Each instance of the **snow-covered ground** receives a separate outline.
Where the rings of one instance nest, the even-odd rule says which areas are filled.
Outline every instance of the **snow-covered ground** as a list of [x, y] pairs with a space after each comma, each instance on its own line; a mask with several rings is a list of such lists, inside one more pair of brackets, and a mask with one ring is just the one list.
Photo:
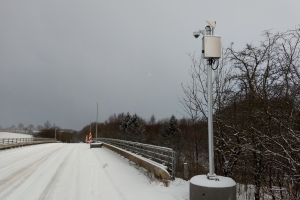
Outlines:
[[30, 200], [39, 199], [56, 199], [60, 200], [89, 199], [118, 200], [118, 199], [137, 200], [142, 200], [152, 199], [158, 200], [189, 199], [189, 186], [188, 182], [181, 179], [171, 181], [169, 187], [165, 187], [162, 183], [154, 180], [148, 177], [144, 170], [136, 166], [128, 160], [112, 151], [105, 148], [96, 148], [90, 149], [88, 144], [73, 144], [51, 143], [24, 147], [0, 151], [0, 199], [26, 199]]
[[0, 138], [32, 138], [33, 136], [31, 135], [19, 133], [14, 133], [4, 132], [0, 132]]
[[[189, 200], [189, 182], [178, 178], [170, 182], [168, 188], [162, 183], [154, 179], [143, 169], [116, 153], [106, 148], [96, 148], [90, 149], [88, 144], [80, 143], [76, 144], [50, 143], [23, 147], [0, 151], [0, 200], [6, 199], [21, 200], [49, 199], [64, 200], [68, 199], [73, 200], [89, 199], [110, 200], [126, 199], [131, 200]], [[8, 133], [0, 132], [0, 138], [11, 138], [16, 137], [20, 138], [31, 137], [30, 135], [13, 133]], [[239, 191], [237, 200], [245, 199], [245, 192]]]

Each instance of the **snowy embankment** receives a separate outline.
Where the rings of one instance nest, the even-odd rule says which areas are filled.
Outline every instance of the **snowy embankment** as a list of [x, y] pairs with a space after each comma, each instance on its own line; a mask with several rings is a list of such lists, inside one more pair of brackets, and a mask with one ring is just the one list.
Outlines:
[[90, 149], [89, 144], [70, 144], [52, 143], [5, 150], [0, 152], [0, 199], [56, 199], [61, 200], [70, 199], [91, 199], [116, 200], [120, 199], [135, 200], [154, 200], [152, 199], [162, 200], [189, 199], [189, 187], [188, 182], [181, 179], [171, 181], [169, 187], [165, 187], [164, 184], [148, 176], [144, 169], [137, 166], [127, 159], [105, 148]]
[[56, 142], [56, 140], [52, 139], [41, 139], [41, 138], [37, 140], [30, 135], [15, 133], [1, 132], [0, 136], [0, 150], [2, 150], [19, 147], [31, 145], [41, 144], [43, 143]]
[[2, 132], [1, 132], [0, 133], [0, 138], [32, 138], [33, 136], [31, 135], [19, 133]]
[[161, 164], [153, 161], [131, 152], [109, 144], [103, 143], [104, 146], [121, 155], [140, 166], [146, 169], [155, 175], [159, 180], [164, 181], [167, 185], [168, 183], [168, 182], [171, 178], [171, 176], [167, 170], [167, 166]]

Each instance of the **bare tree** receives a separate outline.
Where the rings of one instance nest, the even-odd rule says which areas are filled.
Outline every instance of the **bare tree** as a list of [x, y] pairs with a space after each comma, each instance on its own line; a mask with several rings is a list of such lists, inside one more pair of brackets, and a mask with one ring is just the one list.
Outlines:
[[[244, 162], [240, 162], [237, 168], [231, 169], [236, 173], [240, 174], [239, 179], [242, 171], [247, 172], [243, 177], [249, 177], [249, 182], [255, 186], [254, 198], [259, 199], [266, 194], [276, 198], [288, 198], [295, 199], [299, 198], [299, 177], [295, 174], [299, 173], [299, 143], [299, 136], [297, 127], [295, 123], [298, 117], [299, 109], [296, 102], [299, 102], [299, 61], [299, 31], [298, 29], [281, 33], [277, 33], [273, 34], [269, 31], [264, 32], [265, 40], [261, 42], [258, 47], [248, 43], [242, 51], [235, 51], [232, 45], [228, 48], [227, 55], [234, 66], [236, 73], [231, 76], [236, 82], [235, 95], [230, 106], [222, 110], [219, 114], [219, 121], [227, 130], [226, 134], [219, 138], [224, 141], [225, 147], [220, 147], [231, 149], [230, 146], [235, 146], [234, 153]], [[277, 195], [275, 187], [279, 187], [281, 192]], [[282, 188], [288, 191], [284, 195]], [[230, 159], [224, 162], [230, 163]], [[239, 162], [235, 158], [234, 162]]]
[[156, 119], [154, 115], [155, 114], [153, 114], [150, 119], [148, 123], [150, 125], [154, 125], [156, 123]]
[[25, 126], [21, 123], [20, 122], [18, 126], [19, 130], [22, 130], [24, 127]]
[[35, 128], [37, 128], [38, 131], [39, 129], [39, 131], [43, 129], [43, 126], [39, 125]]
[[31, 125], [27, 125], [29, 126], [27, 127], [29, 131], [29, 133], [33, 133], [32, 132], [34, 128], [34, 125], [30, 124]]
[[51, 127], [51, 123], [47, 120], [44, 124], [44, 129], [50, 129]]
[[17, 131], [14, 129], [16, 129], [15, 125], [13, 125], [9, 128], [13, 131]]

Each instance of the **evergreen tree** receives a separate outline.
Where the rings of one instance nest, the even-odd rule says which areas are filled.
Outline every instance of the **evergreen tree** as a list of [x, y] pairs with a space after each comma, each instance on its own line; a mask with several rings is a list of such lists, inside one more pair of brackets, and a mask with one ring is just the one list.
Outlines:
[[143, 133], [145, 130], [141, 117], [140, 119], [135, 113], [132, 117], [129, 113], [127, 113], [123, 120], [122, 124], [120, 126], [120, 130], [124, 131], [127, 133], [129, 133], [129, 138], [127, 139], [134, 141], [138, 141], [142, 142], [143, 140]]
[[160, 135], [162, 136], [163, 144], [169, 146], [167, 147], [171, 147], [172, 146], [175, 135], [178, 130], [178, 122], [175, 116], [173, 114], [170, 119], [168, 121], [164, 121], [164, 122], [160, 129]]
[[130, 123], [131, 115], [130, 116], [129, 111], [125, 116], [123, 120], [121, 125], [120, 126], [120, 130], [127, 132], [129, 132], [128, 127], [129, 129], [130, 124], [129, 121]]

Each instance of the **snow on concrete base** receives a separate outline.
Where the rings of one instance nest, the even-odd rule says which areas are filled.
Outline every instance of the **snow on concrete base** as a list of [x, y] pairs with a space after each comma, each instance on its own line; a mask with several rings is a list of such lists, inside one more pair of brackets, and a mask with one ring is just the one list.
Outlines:
[[206, 175], [199, 175], [192, 177], [192, 179], [190, 181], [192, 184], [204, 187], [222, 188], [231, 187], [236, 186], [236, 184], [234, 180], [228, 177], [218, 176], [218, 180], [209, 180]]

